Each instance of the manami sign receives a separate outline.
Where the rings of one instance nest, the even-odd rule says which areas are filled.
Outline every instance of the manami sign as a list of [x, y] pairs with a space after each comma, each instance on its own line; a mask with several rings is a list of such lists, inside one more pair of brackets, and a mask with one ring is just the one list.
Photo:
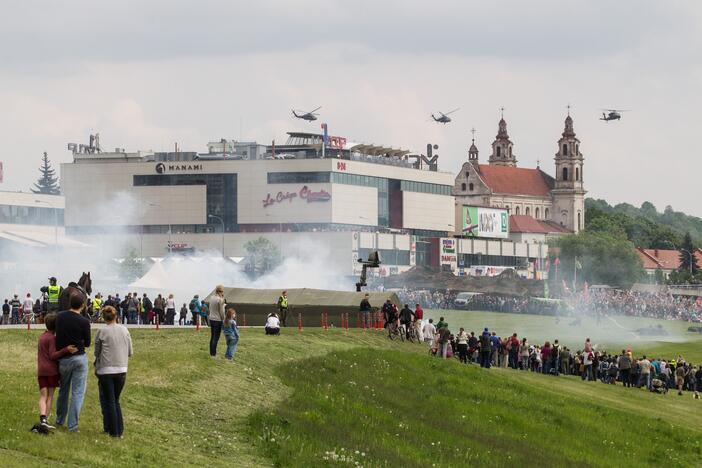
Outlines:
[[509, 216], [507, 210], [481, 207], [463, 206], [462, 211], [462, 234], [471, 237], [502, 238], [507, 238], [509, 231]]

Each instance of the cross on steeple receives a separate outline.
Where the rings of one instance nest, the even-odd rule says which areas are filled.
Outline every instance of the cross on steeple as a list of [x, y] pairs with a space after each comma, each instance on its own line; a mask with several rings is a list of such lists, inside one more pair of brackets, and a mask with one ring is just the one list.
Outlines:
[[501, 112], [501, 118], [504, 118], [504, 112], [505, 108], [503, 107], [500, 108]]
[[569, 103], [566, 107], [567, 107], [567, 115], [570, 116], [570, 112], [571, 106]]
[[474, 143], [475, 137], [475, 133], [476, 131], [474, 127], [471, 130], [472, 136], [472, 140]]

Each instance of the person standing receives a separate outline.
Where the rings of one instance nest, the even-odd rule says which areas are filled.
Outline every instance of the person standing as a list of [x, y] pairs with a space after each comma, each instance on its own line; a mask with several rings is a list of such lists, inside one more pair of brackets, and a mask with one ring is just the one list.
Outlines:
[[183, 326], [186, 325], [188, 309], [187, 305], [184, 302], [179, 313], [179, 326]]
[[215, 294], [210, 297], [208, 306], [209, 312], [209, 324], [211, 332], [210, 343], [210, 354], [213, 358], [216, 356], [218, 343], [222, 330], [223, 323], [225, 318], [225, 310], [224, 289], [224, 285], [218, 285], [215, 290]]
[[463, 327], [460, 327], [459, 333], [456, 337], [457, 347], [458, 349], [459, 359], [461, 363], [467, 364], [468, 360], [468, 336]]
[[59, 387], [59, 371], [58, 360], [66, 354], [77, 352], [77, 348], [72, 345], [60, 350], [56, 350], [55, 327], [56, 315], [52, 313], [46, 316], [45, 323], [46, 330], [40, 337], [38, 342], [37, 367], [38, 382], [40, 390], [39, 407], [40, 419], [39, 424], [46, 429], [52, 429], [55, 427], [48, 425], [48, 418], [52, 408], [55, 389]]
[[[173, 293], [170, 293], [166, 302], [166, 325], [174, 325], [174, 321], [176, 313], [176, 306]], [[187, 308], [186, 311], [187, 314]]]
[[34, 302], [31, 296], [31, 292], [28, 292], [23, 302], [22, 307], [23, 316], [29, 314], [33, 313], [34, 309]]
[[361, 316], [362, 324], [363, 328], [371, 328], [371, 313], [372, 307], [369, 301], [369, 295], [370, 294], [366, 293], [360, 304], [359, 309]]
[[481, 367], [486, 368], [491, 368], [491, 352], [492, 354], [491, 337], [488, 328], [485, 328], [479, 339], [480, 349], [480, 363]]
[[19, 322], [19, 313], [21, 305], [21, 303], [19, 299], [17, 294], [14, 294], [13, 298], [10, 302], [11, 312], [11, 320], [13, 324], [18, 324]]
[[125, 385], [128, 366], [128, 358], [133, 355], [132, 341], [128, 330], [125, 326], [117, 324], [117, 311], [111, 305], [102, 309], [102, 316], [106, 326], [98, 330], [95, 337], [95, 346], [94, 350], [95, 358], [95, 372], [98, 379], [100, 404], [102, 410], [104, 431], [113, 437], [122, 437], [124, 429], [120, 400], [120, 396]]
[[433, 319], [429, 319], [427, 323], [423, 326], [422, 334], [424, 338], [425, 343], [427, 343], [431, 347], [435, 337], [436, 332], [436, 328], [433, 323]]
[[622, 382], [623, 386], [627, 387], [631, 387], [630, 376], [631, 368], [632, 364], [631, 359], [628, 355], [625, 350], [623, 350], [617, 361], [617, 364]]
[[288, 297], [287, 290], [284, 290], [278, 300], [277, 304], [279, 311], [279, 317], [284, 328], [286, 325], [286, 321], [288, 310]]
[[154, 301], [154, 316], [157, 321], [160, 325], [165, 323], [165, 314], [166, 302], [161, 293], [157, 297]]
[[85, 348], [89, 347], [91, 343], [90, 321], [80, 315], [85, 305], [83, 295], [75, 294], [70, 297], [69, 310], [60, 312], [56, 318], [56, 349], [62, 349], [72, 345], [76, 347], [78, 351], [70, 356], [64, 356], [59, 361], [60, 385], [57, 401], [56, 422], [58, 426], [63, 425], [68, 417], [68, 431], [77, 432], [78, 428], [78, 421], [86, 389], [88, 369], [88, 363]]
[[57, 285], [57, 281], [56, 277], [49, 277], [49, 285], [41, 288], [40, 291], [47, 294], [48, 298], [48, 312], [58, 312], [59, 298], [63, 289], [62, 287]]
[[236, 321], [236, 312], [234, 308], [229, 308], [226, 312], [226, 316], [224, 322], [223, 331], [227, 346], [225, 358], [232, 361], [237, 348], [239, 339], [239, 332]]
[[3, 304], [2, 307], [2, 320], [0, 324], [7, 325], [10, 323], [10, 317], [11, 307], [10, 307], [8, 299], [5, 299]]

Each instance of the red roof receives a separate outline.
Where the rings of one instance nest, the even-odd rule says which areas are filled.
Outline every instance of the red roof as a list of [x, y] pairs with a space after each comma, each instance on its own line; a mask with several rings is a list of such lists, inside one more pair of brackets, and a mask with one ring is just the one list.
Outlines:
[[[674, 270], [679, 268], [681, 263], [681, 252], [677, 250], [645, 249], [641, 248], [637, 248], [637, 252], [642, 261], [644, 269], [657, 269]], [[702, 262], [702, 252], [698, 248], [695, 252], [698, 264]]]
[[564, 227], [550, 221], [541, 221], [527, 215], [510, 215], [509, 224], [510, 232], [523, 233], [541, 233], [545, 234], [554, 233], [570, 233], [570, 231]]
[[515, 167], [480, 164], [478, 168], [480, 176], [493, 193], [512, 194], [544, 197], [548, 197], [554, 185], [554, 179], [539, 169], [531, 169]]

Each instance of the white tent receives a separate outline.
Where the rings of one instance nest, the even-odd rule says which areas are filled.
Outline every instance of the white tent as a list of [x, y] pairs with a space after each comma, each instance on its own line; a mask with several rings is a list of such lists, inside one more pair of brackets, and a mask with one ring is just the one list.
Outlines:
[[129, 288], [134, 290], [155, 289], [163, 290], [169, 286], [168, 276], [161, 262], [155, 262], [146, 274], [136, 281], [130, 284], [129, 283]]

